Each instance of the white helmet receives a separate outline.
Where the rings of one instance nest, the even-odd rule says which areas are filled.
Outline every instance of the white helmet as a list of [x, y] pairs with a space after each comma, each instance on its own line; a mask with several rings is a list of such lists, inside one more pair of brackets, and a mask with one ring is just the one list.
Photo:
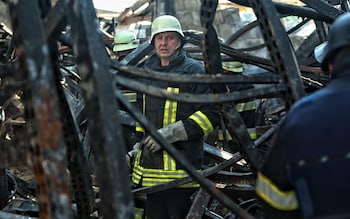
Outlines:
[[139, 45], [139, 39], [137, 39], [134, 33], [127, 31], [123, 31], [115, 34], [114, 41], [113, 51], [115, 52], [119, 52], [123, 51], [137, 48]]
[[171, 31], [177, 32], [180, 36], [182, 42], [184, 41], [185, 37], [181, 27], [181, 25], [179, 21], [176, 17], [169, 15], [163, 15], [154, 19], [153, 23], [152, 21], [151, 32], [151, 44], [153, 44], [154, 40], [154, 36], [159, 33]]

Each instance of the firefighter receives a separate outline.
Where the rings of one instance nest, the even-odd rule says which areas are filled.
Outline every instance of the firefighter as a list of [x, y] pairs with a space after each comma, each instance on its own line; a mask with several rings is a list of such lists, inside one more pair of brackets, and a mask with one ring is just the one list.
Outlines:
[[350, 12], [338, 16], [329, 29], [328, 42], [324, 49], [324, 55], [321, 66], [324, 71], [330, 75], [329, 83], [323, 88], [297, 101], [293, 106], [276, 134], [273, 146], [266, 162], [257, 176], [256, 193], [265, 210], [266, 218], [350, 218], [349, 198], [350, 194], [350, 149], [349, 142], [350, 104], [349, 100], [350, 96]]
[[[254, 140], [257, 138], [256, 127], [256, 99], [254, 98], [243, 101], [239, 101], [235, 103], [236, 109], [240, 114], [247, 128], [247, 130], [252, 140]], [[218, 139], [220, 143], [226, 151], [233, 153], [238, 151], [239, 149], [236, 144], [234, 140], [228, 132], [225, 127], [218, 129]], [[225, 74], [242, 74], [244, 69], [242, 63], [238, 61], [230, 61], [228, 62], [223, 62], [222, 64], [223, 70]], [[254, 86], [250, 84], [230, 84], [226, 86], [227, 92], [241, 91], [254, 88]], [[221, 130], [226, 130], [226, 133], [225, 133]]]
[[[218, 121], [217, 110], [207, 105], [179, 102], [172, 100], [159, 98], [147, 95], [143, 95], [141, 106], [143, 106], [142, 111], [147, 119], [157, 128], [159, 133], [181, 153], [185, 156], [196, 169], [201, 170], [202, 166], [204, 137], [213, 130]], [[151, 28], [151, 43], [155, 48], [156, 54], [149, 58], [145, 63], [145, 69], [152, 70], [166, 74], [187, 75], [199, 73], [204, 74], [205, 70], [203, 63], [186, 56], [185, 52], [182, 48], [185, 43], [185, 37], [180, 24], [176, 17], [169, 15], [158, 16], [152, 23]], [[161, 183], [166, 183], [170, 181], [188, 176], [188, 175], [175, 159], [168, 154], [142, 127], [138, 127], [138, 131], [143, 131], [145, 138], [141, 143], [141, 150], [137, 153], [133, 170], [132, 181], [136, 186], [147, 187], [154, 186]], [[199, 185], [196, 181], [180, 186], [180, 187], [154, 193], [147, 195], [146, 208], [145, 210], [147, 219], [172, 218], [184, 218], [191, 207], [191, 195], [198, 189]], [[144, 84], [156, 86], [174, 94], [183, 93], [202, 94], [211, 92], [210, 86], [199, 84], [183, 84], [145, 79]]]
[[[114, 37], [113, 50], [117, 56], [118, 61], [120, 61], [126, 56], [133, 51], [138, 47], [140, 43], [136, 36], [133, 32], [129, 31], [121, 31], [116, 33]], [[130, 151], [135, 143], [138, 141], [139, 137], [135, 131], [135, 121], [122, 105], [120, 105], [119, 114], [121, 125], [122, 123], [124, 140], [126, 145], [126, 151]], [[136, 104], [136, 97], [137, 93], [134, 91], [123, 87], [119, 87], [124, 97], [127, 98], [130, 103]], [[130, 78], [135, 78], [128, 73], [119, 71], [116, 75], [122, 76]], [[129, 154], [126, 156], [130, 169], [130, 162], [131, 162]]]
[[120, 31], [122, 32], [117, 32], [114, 37], [113, 50], [116, 54], [119, 61], [121, 60], [131, 52], [138, 47], [140, 43], [136, 36], [133, 32], [127, 31]]

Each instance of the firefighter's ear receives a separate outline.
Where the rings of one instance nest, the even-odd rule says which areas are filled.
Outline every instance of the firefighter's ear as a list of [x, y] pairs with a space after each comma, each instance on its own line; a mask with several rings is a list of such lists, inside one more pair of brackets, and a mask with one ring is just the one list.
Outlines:
[[176, 46], [175, 50], [179, 49], [181, 46], [181, 42]]

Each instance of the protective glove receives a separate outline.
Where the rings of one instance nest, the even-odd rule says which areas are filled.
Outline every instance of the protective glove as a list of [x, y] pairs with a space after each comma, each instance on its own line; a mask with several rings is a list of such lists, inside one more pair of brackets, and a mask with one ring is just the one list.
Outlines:
[[[165, 127], [157, 130], [158, 133], [170, 143], [173, 143], [179, 141], [183, 141], [188, 140], [188, 136], [184, 126], [183, 122], [180, 120]], [[161, 149], [161, 145], [156, 142], [151, 136], [147, 136], [144, 141], [143, 143], [144, 147], [154, 153], [155, 152]]]
[[132, 165], [134, 161], [137, 154], [141, 147], [141, 143], [139, 142], [138, 142], [134, 144], [133, 149], [128, 152], [127, 151], [126, 158], [126, 159], [129, 169], [131, 169], [133, 165]]

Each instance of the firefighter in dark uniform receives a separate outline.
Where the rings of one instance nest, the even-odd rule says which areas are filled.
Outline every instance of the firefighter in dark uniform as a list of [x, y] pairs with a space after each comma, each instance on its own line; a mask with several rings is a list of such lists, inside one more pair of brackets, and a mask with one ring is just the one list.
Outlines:
[[[255, 98], [251, 98], [244, 101], [237, 101], [235, 104], [236, 109], [240, 114], [247, 128], [247, 130], [252, 140], [256, 140], [257, 136], [256, 127], [256, 112], [257, 102]], [[226, 129], [226, 133], [223, 133], [223, 128], [218, 128], [218, 140], [222, 145], [224, 150], [233, 153], [240, 151], [236, 144], [234, 139]], [[244, 68], [241, 62], [237, 61], [231, 61], [227, 62], [223, 62], [222, 65], [225, 74], [243, 74]], [[227, 92], [241, 91], [254, 88], [253, 84], [230, 84], [226, 86]]]
[[336, 18], [329, 31], [327, 44], [324, 48], [325, 54], [321, 64], [323, 70], [330, 73], [330, 80], [327, 86], [301, 99], [294, 104], [277, 133], [272, 149], [266, 162], [258, 175], [256, 185], [256, 193], [264, 207], [267, 218], [346, 218], [350, 218], [349, 198], [350, 194], [350, 147], [349, 143], [350, 103], [350, 13], [345, 13]]
[[[141, 107], [146, 117], [156, 128], [159, 128], [158, 132], [192, 163], [193, 167], [199, 170], [202, 168], [204, 137], [212, 131], [218, 123], [218, 115], [216, 110], [207, 105], [179, 102], [172, 100], [143, 95]], [[156, 54], [148, 59], [145, 63], [145, 69], [153, 70], [167, 74], [187, 75], [190, 74], [205, 73], [205, 69], [203, 63], [186, 56], [182, 48], [185, 42], [185, 38], [178, 19], [169, 15], [158, 16], [152, 23], [151, 30], [151, 44], [155, 46]], [[185, 170], [151, 137], [145, 132], [145, 139], [141, 143], [141, 149], [137, 154], [135, 160], [132, 177], [132, 182], [136, 185], [144, 187], [148, 187], [167, 182], [188, 176]], [[174, 218], [184, 219], [191, 206], [191, 196], [199, 187], [199, 183], [193, 182], [179, 187], [147, 195], [146, 208], [145, 210], [147, 219]], [[211, 92], [210, 86], [199, 84], [182, 84], [151, 80], [144, 80], [143, 83], [161, 88], [173, 93], [183, 93], [202, 94]], [[138, 131], [143, 131], [143, 127], [139, 127]]]
[[[118, 61], [120, 61], [133, 51], [140, 45], [140, 41], [133, 32], [129, 31], [121, 31], [115, 33], [113, 45], [113, 51], [115, 54]], [[136, 122], [135, 121], [122, 105], [120, 105], [119, 114], [120, 121], [122, 125], [123, 129], [124, 142], [125, 142], [127, 151], [130, 151], [135, 143], [138, 141], [138, 137], [135, 131]], [[132, 90], [119, 86], [119, 88], [126, 99], [131, 103], [136, 104], [136, 99], [137, 93], [133, 90]], [[122, 76], [130, 78], [136, 78], [125, 72], [119, 71], [116, 76]], [[130, 156], [128, 155], [125, 157], [127, 158], [129, 167], [130, 167]]]
[[[136, 49], [139, 45], [139, 39], [137, 39], [135, 34], [133, 32], [127, 31], [120, 31], [122, 32], [117, 32], [114, 37], [113, 50], [117, 55], [118, 61], [120, 61], [129, 54]], [[136, 102], [136, 92], [130, 90], [124, 89], [122, 89], [123, 95], [127, 98], [129, 102], [134, 103]], [[130, 75], [124, 72], [118, 72], [118, 74], [123, 76], [130, 77]]]

